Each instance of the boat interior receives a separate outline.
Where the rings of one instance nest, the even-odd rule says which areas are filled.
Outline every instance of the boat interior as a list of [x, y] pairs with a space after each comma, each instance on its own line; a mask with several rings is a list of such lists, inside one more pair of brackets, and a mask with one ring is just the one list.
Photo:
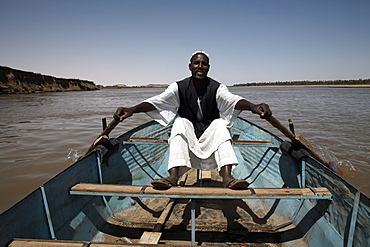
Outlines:
[[234, 125], [231, 131], [233, 137], [234, 147], [239, 163], [233, 170], [233, 177], [247, 180], [250, 184], [250, 188], [243, 190], [233, 190], [223, 187], [217, 170], [207, 171], [191, 169], [182, 175], [177, 186], [166, 189], [157, 189], [150, 186], [150, 180], [167, 176], [168, 140], [170, 127], [162, 127], [154, 122], [150, 122], [109, 141], [71, 166], [42, 187], [37, 199], [28, 198], [32, 201], [41, 201], [47, 215], [42, 219], [48, 222], [43, 236], [33, 239], [23, 236], [14, 240], [9, 246], [144, 246], [159, 245], [182, 246], [196, 245], [201, 246], [337, 246], [338, 241], [351, 243], [351, 224], [347, 222], [347, 226], [342, 233], [337, 231], [341, 222], [330, 221], [341, 213], [341, 219], [348, 221], [354, 213], [350, 205], [343, 212], [337, 212], [333, 198], [338, 194], [348, 193], [348, 197], [341, 200], [353, 200], [350, 194], [351, 187], [337, 186], [337, 191], [330, 190], [337, 181], [329, 178], [332, 172], [307, 156], [295, 158], [284, 150], [281, 139], [240, 118]]

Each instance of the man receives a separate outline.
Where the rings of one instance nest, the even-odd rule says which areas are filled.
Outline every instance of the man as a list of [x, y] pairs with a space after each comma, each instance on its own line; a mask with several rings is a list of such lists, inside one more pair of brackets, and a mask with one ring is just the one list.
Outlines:
[[238, 161], [232, 147], [231, 137], [228, 129], [242, 110], [248, 110], [265, 118], [272, 114], [267, 104], [255, 105], [239, 96], [230, 93], [226, 86], [207, 76], [210, 67], [208, 54], [202, 51], [198, 51], [191, 56], [189, 67], [192, 76], [171, 84], [163, 93], [148, 99], [137, 105], [129, 108], [119, 107], [114, 115], [115, 120], [122, 121], [136, 113], [145, 112], [159, 123], [165, 125], [169, 124], [175, 117], [169, 140], [170, 148], [168, 170], [170, 177], [152, 180], [153, 187], [167, 188], [176, 185], [180, 174], [184, 172], [184, 168], [196, 168], [204, 170], [218, 169], [223, 181], [223, 186], [233, 189], [245, 189], [250, 185], [247, 181], [240, 179], [234, 179], [231, 174], [233, 165], [237, 165]]

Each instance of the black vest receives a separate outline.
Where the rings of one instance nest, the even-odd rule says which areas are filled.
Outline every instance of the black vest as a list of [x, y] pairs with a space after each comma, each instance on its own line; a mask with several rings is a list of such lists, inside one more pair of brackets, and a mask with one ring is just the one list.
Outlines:
[[212, 79], [207, 77], [206, 87], [200, 96], [201, 100], [200, 104], [203, 115], [203, 119], [200, 121], [197, 119], [198, 105], [197, 101], [198, 97], [197, 93], [190, 77], [185, 79], [177, 82], [180, 101], [180, 106], [178, 110], [178, 113], [180, 117], [186, 118], [192, 122], [194, 126], [196, 136], [199, 138], [214, 119], [220, 118], [218, 107], [217, 109], [216, 94], [220, 83]]

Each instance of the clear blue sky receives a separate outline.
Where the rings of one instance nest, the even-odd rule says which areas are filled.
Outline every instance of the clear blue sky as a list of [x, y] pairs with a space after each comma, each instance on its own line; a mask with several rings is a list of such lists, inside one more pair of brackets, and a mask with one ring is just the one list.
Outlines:
[[227, 85], [246, 82], [307, 80], [324, 80], [370, 78], [370, 1], [328, 0], [301, 0], [231, 1], [205, 0], [199, 1], [129, 0], [0, 0], [0, 65], [60, 77], [87, 79], [101, 85], [112, 85], [116, 84], [139, 85], [154, 83], [167, 84], [189, 76], [188, 61], [191, 54], [197, 50], [204, 50], [210, 54], [211, 64], [210, 76]]

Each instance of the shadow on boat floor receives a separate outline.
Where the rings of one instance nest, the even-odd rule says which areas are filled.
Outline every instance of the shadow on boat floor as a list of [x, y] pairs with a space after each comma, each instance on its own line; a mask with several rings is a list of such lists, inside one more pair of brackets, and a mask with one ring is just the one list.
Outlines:
[[[319, 219], [323, 216], [330, 203], [330, 200], [318, 200], [316, 205], [308, 211], [304, 217], [295, 225], [291, 224], [289, 227], [276, 230], [274, 220], [271, 221], [271, 217], [276, 214], [275, 210], [280, 200], [276, 200], [266, 211], [261, 208], [251, 208], [248, 200], [237, 199], [233, 200], [224, 200], [220, 204], [220, 200], [204, 199], [197, 199], [195, 204], [196, 224], [196, 242], [200, 245], [203, 243], [237, 243], [245, 245], [252, 244], [259, 246], [282, 246], [285, 242], [292, 241], [299, 241], [303, 247], [305, 245], [303, 237], [316, 222]], [[98, 215], [91, 217], [97, 220], [95, 224], [99, 230], [105, 234], [105, 240], [114, 242], [123, 237], [130, 239], [133, 243], [137, 243], [144, 231], [151, 231], [155, 226], [158, 218], [169, 200], [168, 198], [159, 198], [152, 200], [145, 200], [137, 198], [133, 198], [132, 206], [136, 209], [131, 211], [130, 215], [126, 212], [123, 217], [118, 214], [111, 218], [108, 222]], [[189, 199], [177, 199], [174, 207], [162, 230], [162, 235], [160, 243], [174, 242], [179, 241], [188, 243], [191, 239], [191, 204]], [[219, 187], [223, 185], [216, 176], [211, 181], [203, 182], [201, 186], [206, 187]], [[189, 176], [185, 186], [196, 186], [197, 180]]]
[[[271, 226], [250, 223], [246, 224], [235, 221], [225, 224], [227, 222], [213, 225], [196, 225], [196, 240], [198, 244], [205, 243], [256, 243], [271, 243], [280, 244], [289, 241], [302, 239], [312, 225], [321, 217], [330, 203], [328, 200], [319, 200], [317, 204], [312, 208], [298, 224], [286, 230], [274, 231]], [[105, 222], [105, 224], [99, 224], [99, 230], [110, 236], [110, 240], [116, 239], [120, 237], [126, 237], [136, 243], [140, 238], [144, 231], [149, 231], [154, 228], [155, 223], [141, 223], [127, 222], [124, 224], [130, 224], [130, 227]], [[162, 236], [161, 241], [190, 241], [191, 235], [190, 225], [186, 216], [184, 216], [180, 224], [174, 225], [170, 222], [162, 232]], [[185, 214], [189, 210], [184, 210]]]

